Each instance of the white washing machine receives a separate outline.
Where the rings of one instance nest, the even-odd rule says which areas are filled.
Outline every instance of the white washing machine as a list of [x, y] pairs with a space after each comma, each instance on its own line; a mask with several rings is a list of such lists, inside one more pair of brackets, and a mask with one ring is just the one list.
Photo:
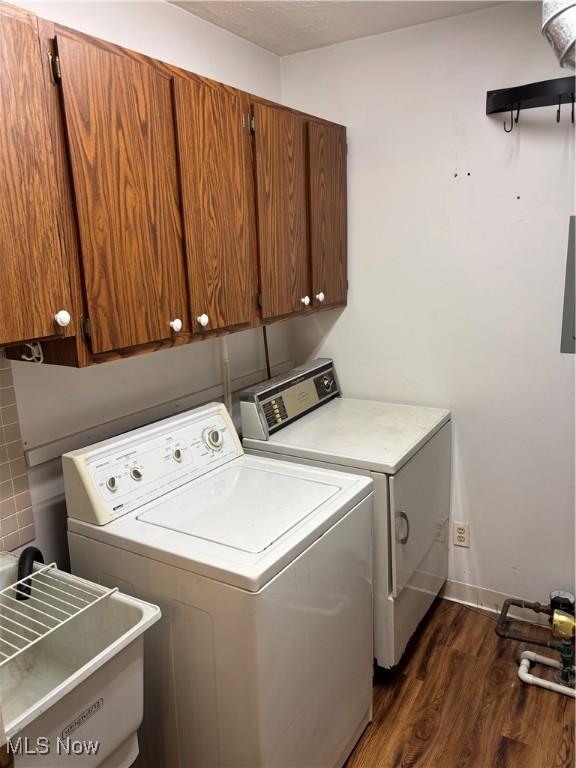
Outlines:
[[245, 455], [225, 407], [214, 403], [63, 456], [68, 515], [68, 532], [72, 572], [157, 603], [162, 609], [162, 619], [148, 634], [145, 646], [145, 716], [140, 735], [144, 765], [157, 766], [341, 766], [372, 716], [372, 480], [292, 463]]
[[265, 382], [243, 393], [240, 404], [244, 448], [251, 454], [307, 463], [319, 467], [358, 473], [372, 478], [374, 485], [374, 648], [377, 665], [391, 668], [398, 663], [411, 636], [446, 580], [448, 565], [448, 526], [450, 499], [451, 435], [450, 414], [448, 410], [400, 405], [342, 397], [333, 361], [319, 359], [287, 374]]

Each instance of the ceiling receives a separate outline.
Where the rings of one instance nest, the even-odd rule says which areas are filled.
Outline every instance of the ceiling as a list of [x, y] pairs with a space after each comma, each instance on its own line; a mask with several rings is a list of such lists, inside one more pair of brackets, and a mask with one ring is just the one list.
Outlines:
[[283, 56], [414, 25], [454, 16], [499, 4], [498, 2], [475, 2], [470, 0], [232, 0], [181, 0], [173, 4], [215, 25], [225, 29], [278, 55]]

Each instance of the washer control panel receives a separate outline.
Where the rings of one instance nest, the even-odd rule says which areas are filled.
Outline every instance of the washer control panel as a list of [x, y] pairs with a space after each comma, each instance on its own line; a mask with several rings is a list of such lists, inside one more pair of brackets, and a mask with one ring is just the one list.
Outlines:
[[328, 359], [318, 359], [312, 363], [295, 369], [288, 374], [268, 380], [242, 393], [241, 400], [242, 435], [249, 438], [266, 439], [277, 430], [330, 400], [341, 395], [335, 369], [332, 361]]
[[[243, 452], [236, 431], [224, 406], [216, 404], [182, 414], [63, 456], [63, 462], [68, 510], [70, 516], [103, 524], [158, 498], [167, 493], [240, 456]], [[84, 486], [95, 510], [72, 509], [78, 490], [78, 480]]]

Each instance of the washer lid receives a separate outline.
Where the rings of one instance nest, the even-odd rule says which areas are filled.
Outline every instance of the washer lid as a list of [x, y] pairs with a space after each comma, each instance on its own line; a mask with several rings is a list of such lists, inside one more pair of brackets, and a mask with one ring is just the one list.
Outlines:
[[247, 467], [242, 464], [235, 464], [222, 471], [206, 476], [170, 499], [137, 516], [140, 521], [242, 551], [255, 554], [262, 552], [315, 510], [341, 490], [341, 486], [293, 476], [278, 472]]

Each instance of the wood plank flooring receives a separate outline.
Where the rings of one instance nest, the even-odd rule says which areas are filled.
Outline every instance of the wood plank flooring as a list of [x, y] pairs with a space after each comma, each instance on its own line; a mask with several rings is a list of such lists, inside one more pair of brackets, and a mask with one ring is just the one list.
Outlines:
[[[444, 600], [437, 600], [407, 650], [400, 665], [392, 671], [378, 670], [374, 686], [374, 720], [366, 730], [347, 763], [346, 768], [571, 768], [574, 764], [574, 699], [521, 683], [517, 676], [517, 657], [520, 651], [530, 647], [545, 655], [553, 655], [548, 650], [500, 638], [496, 635], [494, 617]], [[549, 635], [545, 629], [532, 628], [545, 637]]]

